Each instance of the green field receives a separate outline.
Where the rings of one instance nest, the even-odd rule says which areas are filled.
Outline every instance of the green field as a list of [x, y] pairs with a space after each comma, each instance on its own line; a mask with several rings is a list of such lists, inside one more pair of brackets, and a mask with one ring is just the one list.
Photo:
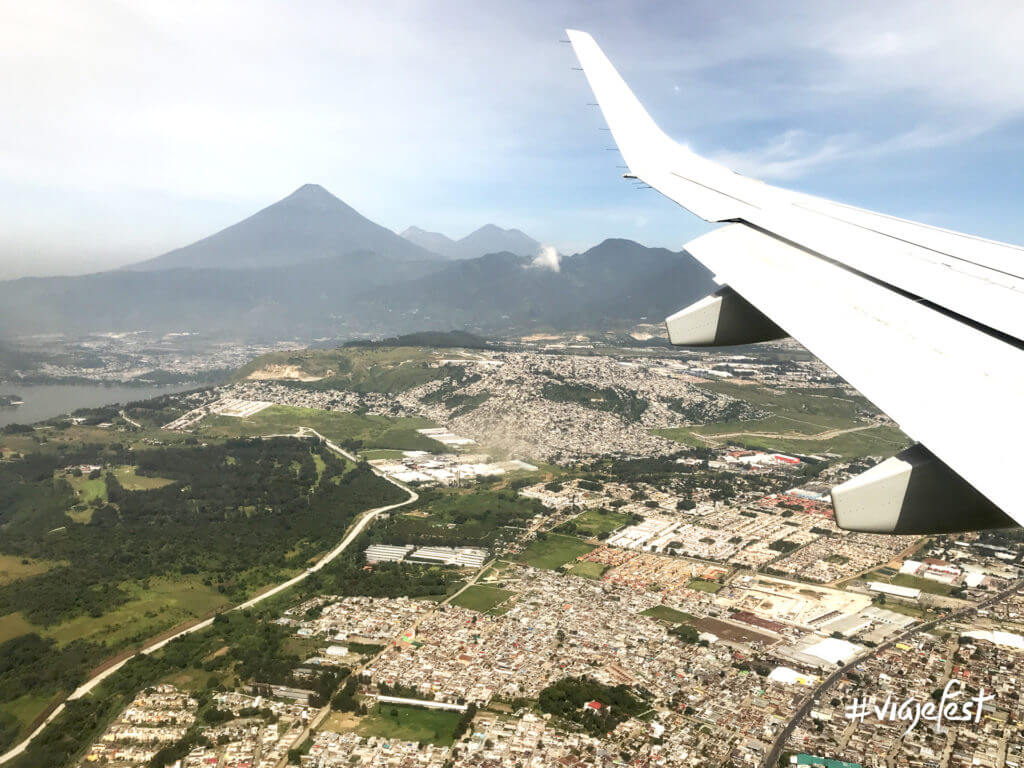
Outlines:
[[[317, 381], [305, 382], [298, 386], [310, 389], [346, 389], [359, 392], [397, 393], [447, 375], [444, 367], [435, 367], [442, 356], [429, 349], [405, 346], [387, 347], [362, 347], [355, 346], [324, 350], [313, 349], [273, 352], [256, 358], [238, 371], [235, 379], [242, 379], [257, 371], [265, 371], [268, 366], [285, 366], [311, 377], [322, 377]], [[460, 357], [458, 352], [446, 351], [444, 358]]]
[[524, 551], [517, 556], [517, 561], [533, 567], [554, 570], [595, 549], [595, 547], [575, 537], [553, 534], [548, 534], [545, 540], [536, 539], [530, 543]]
[[495, 546], [498, 541], [514, 537], [517, 530], [524, 529], [537, 514], [543, 513], [544, 507], [536, 500], [526, 498], [508, 490], [495, 490], [476, 487], [471, 489], [429, 488], [420, 490], [420, 500], [406, 512], [382, 522], [376, 530], [390, 541], [429, 544], [440, 546], [479, 546], [489, 548]]
[[[714, 441], [718, 443], [727, 442], [734, 445], [741, 445], [748, 448], [794, 454], [810, 454], [833, 453], [845, 458], [853, 458], [870, 455], [891, 454], [903, 449], [909, 444], [909, 440], [896, 427], [878, 426], [855, 432], [849, 432], [826, 439], [783, 437], [765, 437], [745, 432], [772, 431], [761, 427], [759, 421], [731, 422], [729, 432], [744, 432], [738, 435]], [[651, 430], [653, 434], [690, 446], [702, 446], [708, 444], [707, 440], [701, 439], [701, 435], [715, 438], [702, 426], [696, 429], [689, 427]]]
[[113, 473], [115, 477], [124, 489], [129, 491], [148, 490], [163, 487], [175, 482], [168, 478], [140, 476], [136, 474], [136, 468], [131, 466], [122, 466], [114, 469]]
[[766, 418], [752, 420], [733, 420], [676, 428], [653, 430], [655, 434], [689, 445], [703, 445], [709, 442], [738, 444], [753, 448], [803, 454], [828, 452], [850, 457], [882, 453], [894, 453], [909, 444], [908, 438], [895, 427], [875, 426], [820, 439], [813, 436], [832, 430], [843, 430], [868, 426], [858, 412], [876, 410], [862, 397], [849, 397], [840, 390], [818, 389], [780, 389], [727, 382], [701, 382], [701, 388], [749, 402], [769, 414]]
[[875, 597], [874, 604], [881, 608], [905, 615], [910, 616], [926, 621], [934, 617], [933, 612], [895, 600], [890, 600], [882, 604]]
[[[133, 491], [148, 490], [163, 487], [175, 481], [166, 478], [142, 476], [136, 475], [136, 468], [132, 466], [120, 466], [110, 470], [101, 472], [99, 477], [91, 479], [87, 475], [75, 476], [70, 474], [56, 473], [61, 477], [69, 482], [79, 502], [83, 504], [87, 504], [95, 500], [107, 502], [106, 475], [111, 472], [125, 490]], [[91, 517], [91, 510], [71, 514], [77, 522], [88, 522]]]
[[691, 589], [711, 593], [717, 593], [721, 588], [721, 584], [716, 582], [699, 579], [692, 579], [687, 586]]
[[925, 593], [948, 596], [952, 591], [953, 588], [949, 585], [938, 582], [933, 580], [915, 576], [910, 574], [898, 573], [892, 577], [890, 583], [894, 585], [918, 589]]
[[32, 628], [44, 636], [54, 638], [61, 646], [80, 638], [113, 646], [126, 641], [140, 641], [187, 620], [201, 617], [228, 604], [228, 599], [214, 588], [204, 585], [198, 577], [179, 577], [175, 579], [165, 578], [149, 578], [149, 587], [145, 588], [134, 582], [125, 582], [120, 586], [132, 595], [132, 599], [99, 617], [83, 615], [46, 628]]
[[399, 459], [403, 458], [404, 454], [403, 450], [391, 449], [370, 449], [361, 451], [360, 450], [359, 457], [368, 461], [379, 459]]
[[490, 582], [500, 582], [508, 570], [513, 566], [509, 561], [501, 560], [497, 560], [493, 565], [489, 566], [479, 578], [477, 583]]
[[310, 427], [332, 441], [341, 442], [351, 440], [360, 440], [365, 448], [383, 448], [403, 450], [425, 450], [439, 453], [445, 450], [441, 444], [417, 433], [416, 429], [437, 426], [426, 418], [399, 418], [273, 405], [245, 419], [227, 416], [212, 415], [205, 418], [200, 424], [203, 434], [222, 437], [251, 437], [272, 434], [293, 434], [300, 427]]
[[588, 509], [571, 521], [576, 527], [576, 534], [581, 536], [594, 537], [602, 533], [609, 533], [625, 525], [630, 520], [629, 516], [622, 513], [601, 509]]
[[660, 605], [647, 609], [640, 614], [642, 615], [675, 624], [686, 623], [690, 622], [694, 618], [691, 614], [665, 606]]
[[604, 564], [585, 561], [579, 561], [572, 566], [569, 570], [571, 574], [582, 577], [596, 580], [600, 579], [609, 566]]
[[171, 432], [158, 429], [150, 429], [133, 432], [127, 432], [117, 428], [102, 429], [97, 427], [82, 425], [71, 425], [58, 428], [47, 426], [37, 427], [32, 435], [24, 434], [0, 435], [0, 445], [18, 452], [48, 452], [60, 446], [103, 445], [119, 443], [143, 447], [145, 439], [158, 440], [165, 445], [181, 444], [191, 436], [187, 433]]
[[39, 560], [13, 555], [0, 554], [0, 585], [8, 584], [19, 579], [28, 577], [43, 573], [54, 567], [57, 563], [44, 560]]
[[[134, 596], [128, 602], [98, 617], [84, 615], [47, 627], [37, 626], [25, 620], [18, 612], [0, 617], [0, 642], [33, 632], [56, 641], [60, 648], [80, 639], [109, 646], [112, 651], [126, 643], [139, 643], [183, 622], [203, 616], [227, 604], [229, 600], [213, 588], [203, 585], [198, 577], [183, 577], [176, 580], [151, 578], [148, 590], [133, 582], [124, 582], [120, 586]], [[16, 715], [23, 731], [39, 715], [56, 691], [43, 689], [36, 695], [27, 695], [0, 705], [0, 712]]]
[[0, 617], [0, 644], [12, 638], [20, 636], [39, 629], [29, 622], [19, 613], [16, 612]]
[[485, 613], [508, 600], [514, 593], [510, 591], [493, 586], [479, 585], [472, 585], [450, 602], [451, 604], [467, 609]]
[[0, 713], [13, 716], [19, 724], [18, 735], [22, 737], [29, 735], [29, 727], [32, 723], [47, 706], [56, 695], [50, 693], [41, 692], [24, 695], [18, 698], [0, 705]]
[[358, 735], [365, 737], [378, 737], [447, 746], [454, 742], [454, 731], [460, 719], [460, 713], [452, 711], [434, 710], [411, 706], [388, 704], [377, 704], [366, 717], [361, 718], [355, 730]]
[[[874, 571], [859, 576], [851, 581], [858, 581], [865, 584], [875, 581], [911, 588], [918, 589], [925, 593], [946, 596], [951, 594], [953, 587], [942, 583], [908, 574], [897, 573], [889, 577], [879, 571]], [[895, 605], [897, 600], [890, 601]]]
[[91, 479], [86, 475], [78, 476], [68, 475], [64, 477], [70, 484], [80, 502], [86, 504], [97, 499], [107, 502], [107, 491], [104, 477], [101, 473], [101, 476], [97, 478]]

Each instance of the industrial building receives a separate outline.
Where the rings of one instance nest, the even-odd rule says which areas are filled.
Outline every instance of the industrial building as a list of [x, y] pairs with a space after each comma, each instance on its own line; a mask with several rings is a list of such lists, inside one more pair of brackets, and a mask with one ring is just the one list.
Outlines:
[[427, 562], [452, 566], [478, 568], [486, 562], [488, 553], [483, 549], [467, 547], [454, 548], [446, 547], [423, 547], [417, 548], [412, 545], [397, 546], [391, 545], [370, 545], [364, 552], [367, 563], [412, 561], [413, 562]]
[[392, 562], [398, 562], [404, 560], [409, 553], [415, 548], [411, 545], [400, 546], [386, 545], [370, 545], [364, 552], [367, 563]]
[[434, 562], [442, 564], [463, 567], [480, 568], [487, 560], [487, 550], [465, 547], [458, 548], [440, 547], [422, 547], [417, 549], [409, 556], [410, 560]]
[[882, 582], [873, 581], [868, 584], [870, 591], [884, 594], [911, 600], [916, 600], [920, 598], [921, 594], [921, 590], [919, 589], [890, 584]]

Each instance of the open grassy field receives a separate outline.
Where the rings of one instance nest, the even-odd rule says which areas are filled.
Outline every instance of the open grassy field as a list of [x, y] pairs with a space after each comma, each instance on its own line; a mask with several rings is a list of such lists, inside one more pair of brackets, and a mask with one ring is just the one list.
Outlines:
[[360, 719], [355, 729], [357, 734], [364, 737], [372, 736], [435, 744], [439, 746], [448, 746], [454, 742], [454, 732], [460, 718], [460, 713], [451, 711], [435, 710], [410, 706], [387, 704], [378, 704], [371, 709], [368, 715]]
[[721, 589], [721, 585], [716, 582], [699, 579], [692, 579], [687, 586], [691, 589], [711, 593], [716, 593]]
[[515, 593], [498, 587], [483, 585], [472, 585], [450, 602], [453, 605], [485, 613], [509, 599]]
[[[860, 582], [866, 585], [870, 582], [875, 581], [911, 588], [918, 589], [925, 593], [947, 596], [951, 594], [952, 587], [942, 583], [908, 574], [897, 573], [890, 575], [883, 573], [881, 569], [864, 574], [850, 580]], [[897, 604], [897, 600], [892, 600], [892, 604]]]
[[646, 616], [653, 618], [675, 624], [686, 623], [690, 622], [693, 618], [691, 614], [668, 607], [659, 605], [648, 609], [640, 614]]
[[489, 567], [480, 577], [477, 583], [488, 582], [501, 582], [507, 571], [514, 565], [508, 561], [499, 560]]
[[50, 627], [37, 629], [44, 636], [51, 637], [63, 645], [80, 638], [111, 645], [127, 641], [141, 641], [179, 623], [202, 616], [227, 604], [229, 600], [214, 588], [204, 585], [198, 577], [179, 577], [175, 579], [150, 579], [148, 589], [133, 582], [121, 584], [134, 598], [100, 617], [80, 616]]
[[131, 491], [149, 490], [163, 487], [175, 482], [168, 478], [140, 476], [136, 474], [136, 468], [132, 466], [122, 466], [113, 469], [113, 474], [124, 489]]
[[[831, 428], [839, 428], [858, 423], [858, 412], [877, 410], [865, 398], [857, 396], [849, 397], [843, 390], [818, 388], [778, 388], [749, 384], [742, 384], [724, 381], [701, 382], [700, 387], [718, 394], [724, 394], [750, 403], [772, 414], [779, 423], [789, 424], [791, 431], [813, 434]], [[719, 424], [705, 426], [713, 431], [724, 431]]]
[[13, 555], [0, 554], [0, 585], [4, 585], [20, 579], [46, 572], [58, 564], [50, 561], [34, 559]]
[[585, 561], [581, 561], [576, 563], [569, 569], [569, 573], [578, 576], [595, 580], [600, 579], [609, 566], [604, 564]]
[[401, 459], [404, 455], [403, 450], [389, 449], [367, 449], [359, 452], [359, 457], [365, 460], [369, 461], [377, 459]]
[[[654, 431], [658, 435], [690, 445], [727, 442], [756, 448], [794, 453], [814, 453], [829, 452], [848, 457], [895, 452], [909, 444], [909, 439], [896, 428], [887, 426], [870, 426], [861, 414], [877, 410], [862, 397], [849, 397], [840, 390], [818, 389], [776, 389], [757, 385], [726, 382], [702, 382], [699, 387], [752, 403], [769, 414], [766, 418], [746, 421], [735, 420]], [[836, 431], [842, 433], [819, 438], [815, 436]]]
[[107, 493], [105, 480], [102, 474], [98, 478], [91, 479], [86, 475], [77, 476], [69, 475], [64, 476], [71, 486], [80, 502], [86, 504], [96, 499], [107, 502]]
[[197, 668], [185, 668], [187, 669], [176, 670], [164, 678], [159, 682], [170, 684], [181, 690], [195, 692], [209, 688], [211, 678], [217, 681], [224, 672], [213, 673]]
[[727, 442], [755, 449], [793, 454], [810, 454], [833, 453], [845, 458], [895, 453], [907, 446], [909, 441], [903, 433], [896, 428], [885, 426], [878, 426], [821, 439], [786, 436], [782, 437], [769, 437], [750, 433], [771, 430], [761, 428], [761, 422], [730, 422], [732, 428], [726, 431], [741, 433], [727, 438], [717, 438], [702, 427], [689, 427], [652, 430], [652, 433], [689, 446], [708, 445], [708, 438], [717, 443]]
[[[444, 369], [435, 366], [443, 355], [426, 348], [399, 347], [346, 347], [324, 350], [314, 349], [274, 352], [258, 357], [239, 370], [235, 378], [296, 378], [300, 376], [318, 380], [305, 384], [314, 388], [339, 388], [362, 392], [397, 393], [444, 376]], [[458, 357], [460, 353], [446, 349], [443, 358]]]
[[166, 445], [181, 444], [190, 436], [186, 433], [171, 432], [158, 429], [149, 429], [133, 432], [126, 432], [115, 428], [103, 429], [96, 427], [81, 425], [74, 425], [61, 428], [46, 426], [39, 427], [30, 435], [0, 435], [0, 446], [19, 452], [45, 452], [60, 446], [89, 444], [106, 445], [113, 443], [122, 443], [143, 447], [145, 439], [155, 439]]
[[545, 540], [536, 539], [530, 543], [524, 551], [517, 556], [517, 561], [534, 567], [554, 570], [596, 548], [576, 537], [554, 534], [548, 534]]
[[917, 618], [923, 621], [927, 621], [936, 616], [932, 611], [904, 603], [897, 600], [890, 600], [882, 604], [876, 600], [875, 605], [886, 610]]
[[538, 511], [539, 502], [509, 492], [477, 487], [470, 488], [436, 488], [424, 490], [418, 503], [387, 523], [389, 536], [412, 541], [434, 541], [454, 546], [476, 546], [491, 547], [498, 540], [509, 535], [507, 527], [524, 528]]
[[571, 520], [576, 526], [576, 535], [593, 537], [603, 533], [609, 533], [625, 525], [630, 518], [625, 514], [602, 509], [589, 509]]
[[247, 418], [213, 415], [206, 417], [199, 426], [203, 434], [224, 437], [248, 437], [272, 434], [292, 434], [300, 427], [310, 427], [333, 441], [360, 440], [366, 448], [386, 448], [404, 450], [428, 450], [438, 452], [445, 450], [441, 444], [417, 433], [416, 429], [435, 426], [434, 422], [424, 418], [398, 418], [274, 405]]
[[2, 616], [0, 616], [0, 644], [8, 640], [39, 629], [25, 619], [21, 614], [16, 612]]
[[[17, 614], [0, 617], [0, 642], [32, 631], [54, 640], [62, 646], [79, 639], [110, 645], [112, 650], [124, 643], [139, 643], [183, 622], [200, 617], [228, 604], [228, 598], [213, 588], [203, 585], [198, 577], [180, 577], [175, 580], [152, 578], [147, 589], [131, 581], [120, 586], [134, 596], [132, 600], [98, 617], [80, 616], [49, 627], [40, 627], [30, 623]], [[54, 692], [50, 691], [37, 697], [23, 697], [17, 701], [19, 720], [25, 727], [40, 714]], [[186, 670], [177, 674], [183, 679], [175, 681], [195, 689], [204, 688], [208, 682], [210, 674], [201, 670]], [[4, 711], [8, 711], [11, 704], [7, 704]]]
[[43, 692], [28, 694], [0, 705], [0, 712], [14, 717], [19, 724], [18, 734], [19, 738], [28, 735], [30, 725], [47, 706], [56, 694]]
[[949, 585], [929, 579], [919, 577], [909, 574], [898, 573], [892, 577], [890, 583], [894, 585], [918, 589], [925, 593], [940, 595], [949, 595], [953, 588]]
[[[96, 499], [107, 502], [106, 476], [109, 471], [103, 471], [98, 478], [91, 478], [87, 475], [75, 476], [61, 472], [57, 473], [60, 477], [68, 481], [75, 493], [80, 503], [87, 504]], [[110, 470], [124, 489], [132, 491], [148, 490], [166, 486], [175, 481], [165, 478], [140, 476], [136, 475], [136, 468], [132, 466], [120, 466]], [[89, 522], [87, 520], [79, 520], [79, 522]]]

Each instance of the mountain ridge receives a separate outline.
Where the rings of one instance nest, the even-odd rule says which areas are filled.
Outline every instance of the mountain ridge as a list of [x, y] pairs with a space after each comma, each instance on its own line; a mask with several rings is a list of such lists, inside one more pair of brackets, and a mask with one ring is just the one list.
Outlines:
[[286, 339], [409, 333], [437, 327], [500, 335], [526, 329], [611, 329], [662, 317], [716, 288], [708, 272], [684, 252], [652, 249], [627, 240], [608, 240], [583, 253], [563, 257], [559, 271], [536, 267], [531, 258], [505, 252], [457, 261], [400, 262], [365, 251], [291, 266], [255, 269], [185, 268], [143, 271], [119, 270], [75, 277], [24, 278], [0, 283], [0, 326], [9, 335], [143, 330], [161, 332], [191, 330], [222, 338]]
[[370, 220], [320, 185], [306, 183], [284, 198], [231, 225], [193, 243], [124, 268], [128, 270], [145, 271], [182, 267], [195, 268], [257, 268], [293, 265], [358, 251], [369, 251], [405, 261], [436, 260], [439, 256], [405, 239], [388, 229]]
[[24, 278], [0, 283], [0, 329], [9, 336], [49, 333], [82, 334], [96, 332], [140, 330], [158, 332], [191, 330], [222, 338], [294, 339], [337, 338], [416, 332], [430, 327], [502, 335], [522, 329], [620, 328], [648, 317], [659, 318], [715, 289], [709, 273], [686, 253], [646, 247], [632, 241], [610, 238], [583, 253], [552, 259], [535, 259], [537, 242], [520, 231], [487, 224], [462, 239], [463, 246], [486, 251], [472, 258], [450, 259], [425, 249], [372, 222], [319, 185], [304, 185], [288, 196], [218, 233], [132, 268], [71, 277]]
[[442, 233], [424, 230], [416, 226], [407, 227], [400, 236], [424, 248], [453, 260], [475, 258], [491, 253], [508, 252], [523, 256], [534, 256], [539, 250], [542, 244], [516, 228], [505, 229], [491, 222], [480, 227], [459, 240], [454, 240]]

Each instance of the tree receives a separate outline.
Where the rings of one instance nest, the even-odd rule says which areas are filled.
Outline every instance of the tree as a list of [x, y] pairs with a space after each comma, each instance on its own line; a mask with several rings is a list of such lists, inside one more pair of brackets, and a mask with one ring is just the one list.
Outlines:
[[676, 626], [669, 630], [669, 634], [679, 638], [683, 643], [692, 644], [697, 642], [699, 638], [699, 632], [690, 624], [683, 623]]

